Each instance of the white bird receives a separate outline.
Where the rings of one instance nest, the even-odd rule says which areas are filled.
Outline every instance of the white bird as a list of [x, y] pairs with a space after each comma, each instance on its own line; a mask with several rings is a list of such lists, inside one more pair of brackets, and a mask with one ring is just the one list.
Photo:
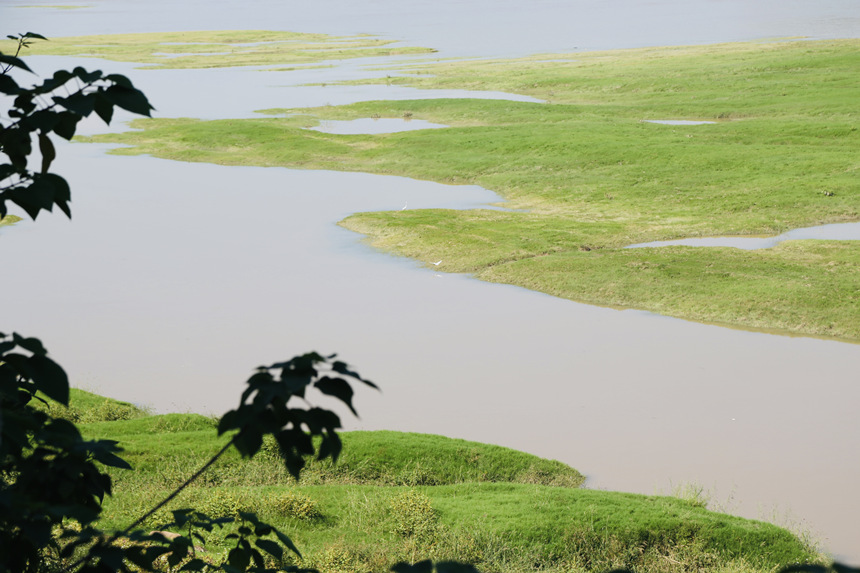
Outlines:
[[406, 210], [408, 205], [408, 200], [401, 209], [401, 211]]
[[441, 260], [440, 260], [436, 262], [431, 263], [434, 265], [437, 266], [443, 261]]

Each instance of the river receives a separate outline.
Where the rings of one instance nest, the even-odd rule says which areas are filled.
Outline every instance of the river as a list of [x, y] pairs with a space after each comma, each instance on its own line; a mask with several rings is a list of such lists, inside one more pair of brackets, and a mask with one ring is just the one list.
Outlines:
[[[372, 250], [334, 223], [355, 211], [432, 207], [471, 208], [499, 200], [488, 190], [361, 174], [218, 166], [105, 155], [104, 145], [63, 145], [55, 168], [72, 184], [74, 222], [52, 214], [1, 232], [3, 274], [4, 328], [40, 337], [77, 385], [159, 409], [218, 413], [232, 407], [251, 368], [309, 350], [336, 352], [384, 390], [360, 392], [356, 403], [362, 418], [348, 427], [429, 432], [505, 445], [569, 463], [588, 475], [588, 487], [663, 494], [684, 483], [700, 483], [729, 512], [809, 529], [839, 557], [860, 564], [859, 456], [860, 345], [741, 331], [671, 319], [637, 311], [591, 307], [516, 288], [439, 272]], [[38, 6], [49, 2], [12, 0], [0, 7], [7, 33], [34, 31], [48, 36], [195, 29], [277, 29], [339, 34], [370, 33], [440, 49], [440, 56], [515, 56], [535, 53], [748, 40], [803, 35], [817, 38], [854, 37], [860, 32], [860, 4], [852, 0], [796, 1], [488, 1], [251, 2], [94, 0], [72, 11]], [[87, 65], [128, 74], [150, 97], [162, 116], [249, 117], [254, 109], [421, 96], [416, 89], [376, 87], [296, 87], [308, 77], [349, 77], [369, 73], [355, 61], [300, 76], [245, 70], [136, 70], [125, 64], [98, 61]], [[75, 59], [32, 58], [41, 70], [70, 65]]]

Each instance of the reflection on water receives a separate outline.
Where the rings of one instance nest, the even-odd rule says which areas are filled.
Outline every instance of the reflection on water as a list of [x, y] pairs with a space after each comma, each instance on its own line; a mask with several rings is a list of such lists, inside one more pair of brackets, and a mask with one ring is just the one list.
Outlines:
[[772, 237], [740, 237], [732, 236], [724, 237], [692, 238], [662, 241], [656, 241], [631, 245], [625, 248], [639, 248], [673, 246], [714, 247], [731, 247], [746, 250], [754, 250], [771, 248], [782, 242], [792, 240], [860, 240], [860, 222], [822, 225], [797, 229]]
[[333, 120], [322, 120], [318, 126], [309, 129], [322, 132], [336, 134], [382, 134], [416, 130], [444, 128], [449, 126], [434, 123], [424, 120], [415, 120], [407, 118], [361, 118], [352, 120], [341, 121]]
[[[590, 487], [653, 493], [668, 490], [671, 483], [698, 482], [722, 500], [734, 495], [733, 512], [759, 518], [761, 507], [792, 511], [845, 558], [859, 563], [860, 467], [860, 421], [855, 411], [859, 398], [860, 345], [722, 329], [642, 313], [590, 307], [519, 289], [431, 271], [415, 263], [371, 251], [334, 223], [354, 211], [436, 207], [469, 208], [498, 200], [486, 190], [367, 175], [185, 164], [142, 157], [105, 157], [101, 146], [73, 145], [60, 149], [56, 170], [67, 176], [74, 190], [74, 224], [54, 215], [4, 231], [0, 245], [4, 268], [27, 270], [3, 275], [4, 327], [41, 338], [78, 385], [162, 410], [224, 411], [235, 405], [242, 383], [254, 367], [309, 350], [337, 352], [383, 388], [383, 393], [363, 392], [355, 399], [363, 418], [351, 426], [430, 432], [506, 445], [570, 463], [588, 475]], [[507, 56], [672, 44], [696, 44], [787, 36], [856, 37], [860, 30], [860, 4], [854, 0], [785, 1], [781, 0], [666, 0], [657, 2], [586, 0], [499, 1], [414, 0], [298, 2], [203, 0], [92, 0], [78, 11], [16, 9], [53, 0], [8, 0], [1, 7], [8, 30], [32, 30], [48, 36], [166, 30], [270, 29], [337, 34], [369, 33], [441, 50], [439, 56]], [[204, 70], [134, 70], [132, 65], [95, 61], [85, 65], [129, 75], [150, 97], [161, 117], [253, 117], [255, 109], [334, 105], [364, 100], [467, 95], [459, 90], [429, 92], [394, 86], [330, 86], [332, 82], [382, 75], [356, 60], [324, 68], [265, 73], [253, 68]], [[33, 58], [44, 71], [79, 63], [72, 59]]]

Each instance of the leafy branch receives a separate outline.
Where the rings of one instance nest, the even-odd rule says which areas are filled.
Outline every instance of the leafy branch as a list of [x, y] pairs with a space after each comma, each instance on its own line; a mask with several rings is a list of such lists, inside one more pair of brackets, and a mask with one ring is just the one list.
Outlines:
[[[19, 206], [34, 220], [42, 210], [51, 211], [55, 205], [70, 217], [70, 188], [63, 177], [49, 172], [52, 163], [56, 157], [56, 150], [50, 136], [53, 133], [68, 141], [73, 138], [79, 121], [95, 112], [102, 120], [109, 124], [117, 107], [139, 115], [149, 116], [153, 109], [145, 95], [124, 76], [117, 74], [104, 74], [100, 70], [90, 71], [78, 66], [71, 71], [59, 70], [41, 83], [26, 88], [19, 85], [10, 72], [16, 69], [33, 74], [29, 66], [18, 56], [22, 48], [29, 46], [32, 39], [46, 39], [38, 34], [29, 33], [8, 37], [19, 41], [15, 55], [0, 54], [0, 94], [14, 98], [7, 117], [0, 118], [0, 152], [6, 156], [7, 161], [0, 165], [0, 219], [7, 214], [7, 201]], [[35, 171], [28, 166], [30, 156], [34, 153], [34, 139], [41, 157], [39, 169]], [[60, 95], [60, 90], [65, 90], [66, 95]]]
[[[243, 457], [252, 458], [260, 449], [265, 435], [272, 435], [278, 443], [281, 455], [290, 474], [298, 481], [306, 457], [315, 455], [317, 460], [331, 459], [335, 463], [343, 447], [336, 431], [341, 428], [340, 418], [333, 412], [316, 407], [296, 408], [289, 406], [294, 397], [305, 400], [307, 390], [312, 388], [339, 400], [357, 415], [352, 402], [353, 392], [351, 383], [358, 382], [377, 389], [375, 384], [363, 378], [344, 363], [316, 353], [309, 353], [269, 366], [261, 366], [248, 380], [238, 408], [228, 412], [222, 417], [218, 427], [219, 435], [230, 432], [235, 432], [227, 443], [198, 470], [165, 498], [124, 530], [115, 534], [108, 540], [107, 545], [131, 534], [133, 530], [175, 498], [210, 467], [233, 445]], [[254, 531], [258, 536], [273, 532], [284, 545], [299, 556], [300, 552], [288, 537], [269, 525], [261, 522], [252, 514], [241, 514], [244, 520], [254, 525]], [[242, 554], [255, 561], [253, 550], [241, 536], [240, 542], [230, 555]], [[261, 547], [281, 558], [281, 552], [264, 542]], [[80, 560], [68, 569], [73, 570], [84, 561]], [[315, 438], [320, 438], [319, 447], [315, 447]], [[187, 523], [189, 518], [184, 518], [179, 527]]]
[[[18, 43], [14, 57], [17, 58], [22, 50], [23, 49], [29, 47], [34, 39], [47, 40], [44, 36], [31, 32], [15, 35], [8, 35], [5, 37]], [[2, 70], [0, 70], [0, 74], [7, 74], [14, 65], [11, 63], [6, 63]], [[0, 62], [4, 61], [0, 56]]]
[[[250, 513], [239, 513], [238, 528], [227, 536], [236, 543], [224, 563], [217, 565], [196, 557], [193, 540], [203, 541], [200, 530], [209, 531], [236, 521], [233, 517], [210, 517], [190, 509], [174, 511], [173, 527], [188, 527], [188, 536], [135, 530], [143, 521], [170, 502], [233, 446], [247, 459], [259, 452], [264, 437], [271, 434], [278, 444], [287, 469], [297, 480], [308, 456], [336, 460], [342, 447], [337, 431], [342, 426], [336, 413], [307, 404], [306, 393], [311, 388], [339, 400], [354, 413], [352, 384], [358, 382], [376, 388], [342, 362], [313, 353], [256, 369], [237, 407], [221, 419], [217, 433], [231, 435], [227, 444], [178, 488], [124, 530], [109, 535], [95, 527], [104, 497], [111, 494], [111, 477], [102, 467], [131, 468], [118, 454], [122, 451], [115, 440], [84, 440], [76, 425], [33, 406], [50, 400], [69, 405], [69, 380], [63, 368], [47, 356], [47, 351], [38, 339], [0, 333], [0, 572], [37, 572], [50, 564], [56, 570], [80, 573], [111, 571], [156, 570], [156, 560], [165, 559], [171, 568], [183, 563], [182, 571], [222, 570], [227, 573], [276, 571], [267, 565], [266, 555], [280, 563], [285, 548], [300, 555], [290, 538]], [[18, 55], [33, 40], [45, 39], [36, 33], [19, 34], [16, 55], [0, 55], [0, 93], [13, 98], [6, 117], [0, 118], [0, 151], [7, 159], [0, 166], [0, 218], [7, 214], [7, 201], [19, 206], [33, 218], [56, 205], [70, 218], [70, 188], [61, 176], [48, 172], [56, 156], [51, 133], [71, 141], [80, 120], [94, 113], [109, 124], [116, 107], [148, 117], [152, 108], [145, 96], [124, 76], [80, 69], [56, 71], [51, 78], [29, 88], [19, 86], [11, 71], [33, 72]], [[41, 158], [39, 171], [29, 169], [30, 157], [36, 153], [35, 140]], [[294, 407], [296, 401], [304, 402], [308, 407]]]
[[[18, 548], [5, 561], [0, 557], [0, 570], [27, 571], [43, 561], [44, 548], [56, 542], [54, 528], [71, 520], [81, 525], [80, 530], [63, 530], [61, 555], [65, 558], [84, 553], [60, 570], [80, 573], [105, 570], [126, 571], [129, 563], [150, 571], [161, 557], [172, 566], [184, 562], [183, 571], [222, 569], [226, 573], [275, 571], [266, 567], [266, 554], [280, 564], [285, 548], [302, 557], [290, 538], [252, 513], [240, 512], [238, 529], [226, 537], [237, 542], [224, 563], [218, 566], [195, 557], [193, 528], [210, 530], [236, 521], [229, 517], [212, 518], [190, 509], [174, 511], [173, 527], [189, 527], [189, 536], [166, 537], [162, 532], [145, 533], [134, 530], [211, 467], [232, 446], [246, 459], [258, 453], [266, 435], [274, 436], [288, 472], [297, 480], [308, 456], [336, 461], [343, 447], [337, 433], [342, 424], [336, 413], [308, 404], [306, 395], [311, 388], [336, 399], [354, 413], [352, 384], [375, 385], [333, 357], [310, 353], [268, 366], [260, 367], [248, 380], [238, 407], [221, 417], [218, 434], [231, 434], [231, 439], [194, 474], [130, 526], [109, 536], [92, 526], [100, 514], [103, 497], [111, 494], [111, 477], [96, 465], [132, 469], [117, 454], [122, 450], [111, 440], [84, 440], [75, 425], [32, 407], [31, 402], [49, 399], [68, 405], [69, 381], [63, 369], [49, 358], [39, 339], [0, 334], [0, 475], [15, 478], [0, 480], [0, 548]], [[293, 405], [303, 401], [307, 407]]]

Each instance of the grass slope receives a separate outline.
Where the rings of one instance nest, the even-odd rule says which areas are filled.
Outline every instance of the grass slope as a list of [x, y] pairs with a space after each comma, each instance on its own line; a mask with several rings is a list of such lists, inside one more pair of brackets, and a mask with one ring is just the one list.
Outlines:
[[35, 401], [34, 405], [38, 408], [50, 412], [54, 417], [66, 419], [78, 424], [105, 422], [136, 419], [148, 416], [150, 413], [146, 408], [142, 408], [129, 403], [106, 397], [77, 388], [71, 388], [69, 406], [64, 406], [52, 401], [48, 402]]
[[[304, 553], [297, 563], [327, 572], [387, 571], [394, 562], [426, 559], [467, 561], [486, 571], [598, 571], [629, 566], [641, 571], [772, 571], [787, 563], [815, 561], [818, 557], [787, 531], [772, 525], [708, 511], [698, 503], [679, 499], [579, 489], [583, 476], [568, 466], [504, 448], [435, 436], [389, 432], [351, 432], [343, 434], [345, 451], [338, 465], [314, 463], [305, 472], [301, 486], [294, 483], [283, 469], [271, 445], [252, 460], [242, 460], [232, 452], [178, 499], [173, 508], [192, 506], [212, 514], [234, 515], [241, 511], [254, 511], [289, 535]], [[128, 404], [74, 391], [71, 406], [90, 422], [80, 426], [86, 436], [119, 440], [127, 449], [124, 456], [134, 467], [134, 471], [114, 471], [114, 496], [106, 501], [102, 527], [122, 528], [148, 509], [220, 448], [225, 439], [216, 437], [214, 419], [189, 413], [147, 416], [142, 411], [123, 419], [110, 411], [127, 412]], [[226, 529], [206, 534], [208, 556], [222, 555], [230, 548]], [[161, 528], [171, 517], [162, 509], [144, 527]]]
[[[767, 251], [692, 248], [622, 250], [625, 245], [654, 240], [721, 235], [774, 235], [792, 228], [860, 219], [858, 119], [854, 97], [860, 87], [860, 41], [849, 40], [647, 49], [504, 61], [446, 62], [405, 70], [415, 75], [385, 80], [419, 87], [503, 90], [547, 99], [548, 104], [489, 100], [418, 100], [296, 110], [268, 110], [274, 114], [300, 114], [266, 119], [207, 121], [171, 119], [135, 122], [146, 131], [96, 137], [135, 146], [115, 153], [145, 153], [173, 159], [235, 165], [283, 166], [393, 174], [448, 183], [481, 185], [500, 193], [514, 211], [412, 210], [352, 215], [342, 225], [369, 236], [374, 246], [425, 261], [442, 259], [441, 270], [473, 273], [478, 278], [524, 286], [562, 297], [605, 306], [639, 308], [681, 318], [860, 342], [860, 245], [856, 242], [795, 242]], [[322, 119], [407, 116], [447, 124], [451, 128], [376, 135], [334, 135], [299, 129]], [[712, 125], [676, 126], [643, 123], [645, 119], [704, 119], [718, 122]]]

